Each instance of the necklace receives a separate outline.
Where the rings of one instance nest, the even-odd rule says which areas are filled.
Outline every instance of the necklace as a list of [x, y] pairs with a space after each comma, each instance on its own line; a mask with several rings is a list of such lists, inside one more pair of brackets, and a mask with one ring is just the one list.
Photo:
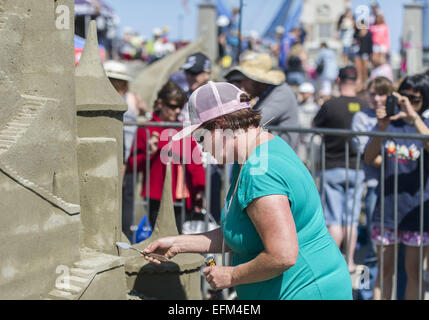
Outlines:
[[[240, 166], [240, 169], [236, 180], [235, 183], [234, 189], [229, 202], [228, 206], [225, 205], [224, 224], [226, 223], [226, 220], [229, 213], [230, 208], [235, 196], [237, 189], [239, 180], [241, 175], [243, 165]], [[222, 247], [222, 265], [226, 267], [225, 252], [225, 241], [223, 236]], [[260, 130], [256, 137], [255, 136], [254, 142], [256, 142], [261, 133], [264, 131], [264, 127], [275, 118], [271, 118], [271, 119], [261, 126]]]
[[[233, 193], [229, 202], [229, 204], [226, 212], [225, 213], [225, 221], [227, 216], [227, 215], [231, 206], [233, 200], [236, 192], [237, 191], [238, 183], [239, 180], [241, 175], [243, 165], [240, 165], [240, 168], [237, 179], [236, 179], [234, 188]], [[263, 131], [263, 129], [261, 128], [257, 135], [252, 143], [252, 144], [256, 142], [259, 136], [260, 136]], [[256, 149], [257, 145], [255, 148]]]

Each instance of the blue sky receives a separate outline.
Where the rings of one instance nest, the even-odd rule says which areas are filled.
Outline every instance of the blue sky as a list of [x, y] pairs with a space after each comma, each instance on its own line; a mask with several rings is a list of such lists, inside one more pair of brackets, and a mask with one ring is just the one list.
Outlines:
[[[198, 5], [203, 0], [188, 0], [189, 12], [182, 5], [182, 0], [103, 0], [108, 4], [116, 11], [121, 20], [121, 28], [128, 26], [139, 32], [146, 37], [150, 37], [153, 28], [168, 25], [170, 28], [170, 39], [179, 39], [180, 35], [179, 23], [180, 19], [179, 16], [183, 17], [182, 33], [184, 40], [194, 40], [196, 36], [196, 31], [198, 15]], [[284, 0], [244, 0], [243, 31], [255, 30], [260, 33], [263, 33], [283, 1]], [[409, 0], [378, 0], [391, 30], [391, 38], [392, 50], [398, 52], [400, 47], [399, 43], [402, 27], [402, 18], [403, 14], [402, 5], [411, 1]], [[372, 1], [368, 0], [352, 0], [353, 9], [360, 5], [367, 5]], [[238, 6], [240, 0], [224, 0], [229, 7]]]

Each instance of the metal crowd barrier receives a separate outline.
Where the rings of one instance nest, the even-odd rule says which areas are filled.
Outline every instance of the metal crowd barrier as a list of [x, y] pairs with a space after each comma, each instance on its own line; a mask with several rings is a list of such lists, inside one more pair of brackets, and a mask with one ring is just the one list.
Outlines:
[[[346, 184], [345, 193], [348, 198], [350, 180], [348, 174], [350, 169], [359, 170], [363, 155], [357, 150], [357, 159], [356, 168], [350, 168], [349, 152], [352, 138], [357, 136], [378, 137], [386, 139], [402, 138], [429, 141], [429, 136], [417, 134], [408, 134], [377, 132], [360, 132], [348, 130], [313, 128], [309, 129], [303, 128], [287, 128], [275, 126], [267, 126], [266, 129], [274, 133], [288, 133], [293, 132], [302, 135], [311, 135], [309, 146], [307, 146], [310, 150], [309, 155], [310, 159], [300, 159], [307, 163], [307, 167], [312, 175], [318, 187], [323, 208], [326, 206], [326, 193], [323, 184], [326, 168], [326, 162], [325, 155], [326, 149], [324, 136], [338, 136], [347, 138], [345, 142]], [[393, 299], [397, 299], [398, 255], [398, 151], [396, 147], [395, 156], [394, 199], [395, 242], [394, 249]], [[161, 122], [124, 122], [124, 125], [135, 126], [145, 128], [147, 134], [146, 151], [149, 155], [149, 132], [147, 127], [159, 127], [172, 128], [180, 131], [183, 127], [183, 123]], [[420, 147], [420, 190], [421, 194], [420, 201], [420, 236], [423, 240], [424, 204], [424, 147]], [[210, 212], [211, 174], [209, 164], [205, 167], [206, 177], [206, 187], [205, 194], [206, 200], [205, 219], [206, 231], [209, 221], [213, 220]], [[422, 239], [419, 249], [419, 299], [424, 299], [423, 276], [424, 248]], [[381, 148], [381, 155], [383, 160], [380, 169], [380, 194], [384, 195], [385, 183], [384, 178], [384, 139]], [[146, 178], [146, 194], [150, 194], [150, 159], [146, 156], [145, 172]], [[230, 183], [230, 173], [228, 165], [224, 167], [223, 189], [226, 196]], [[363, 199], [356, 199], [356, 189], [355, 187], [352, 208], [352, 217], [348, 213], [348, 205], [345, 206], [347, 220], [345, 226], [347, 231], [348, 222], [352, 223], [355, 203]], [[384, 221], [384, 196], [380, 197], [381, 222], [381, 234], [383, 235], [385, 230]], [[135, 205], [146, 205], [146, 212], [150, 213], [150, 202], [146, 196], [146, 199], [135, 201], [133, 214], [135, 220]], [[185, 200], [183, 199], [173, 205], [181, 207], [181, 221], [183, 226], [185, 219]], [[346, 233], [345, 238], [345, 256], [347, 260], [349, 254], [347, 244], [352, 237]], [[133, 183], [135, 189], [137, 182], [137, 163], [134, 161]], [[383, 272], [380, 277], [380, 289], [383, 294], [384, 282]], [[380, 270], [384, 270], [384, 258], [381, 254], [380, 265]], [[320, 137], [321, 143], [318, 147], [314, 142], [315, 137]], [[384, 245], [382, 241], [380, 252], [384, 252]], [[134, 139], [134, 152], [136, 152], [136, 139]], [[320, 168], [318, 168], [317, 161], [318, 156], [320, 160]], [[321, 148], [319, 152], [315, 151], [317, 147]], [[358, 175], [356, 175], [355, 185], [356, 185]], [[361, 197], [364, 198], [364, 192]]]

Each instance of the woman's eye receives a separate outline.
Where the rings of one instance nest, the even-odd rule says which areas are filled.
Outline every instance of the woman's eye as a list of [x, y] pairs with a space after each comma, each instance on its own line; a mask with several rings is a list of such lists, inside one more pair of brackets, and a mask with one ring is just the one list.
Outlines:
[[204, 136], [202, 136], [198, 138], [197, 141], [198, 143], [202, 143], [204, 140]]

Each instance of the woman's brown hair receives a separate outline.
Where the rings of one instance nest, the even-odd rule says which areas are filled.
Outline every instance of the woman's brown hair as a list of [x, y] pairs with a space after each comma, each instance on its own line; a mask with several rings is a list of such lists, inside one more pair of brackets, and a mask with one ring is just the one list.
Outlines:
[[[170, 101], [174, 101], [176, 102], [178, 106], [183, 107], [187, 101], [187, 98], [185, 92], [174, 82], [170, 80], [161, 88], [161, 89], [158, 93], [157, 100], [160, 99], [164, 102], [169, 103]], [[158, 109], [157, 102], [157, 101], [155, 101], [154, 110]]]
[[[228, 114], [221, 116], [206, 122], [200, 128], [210, 131], [217, 129], [225, 130], [228, 129], [234, 130], [242, 129], [246, 130], [251, 127], [259, 127], [261, 119], [261, 115], [260, 111], [254, 110], [251, 108], [247, 108], [249, 109], [244, 109]], [[242, 94], [240, 97], [240, 102], [246, 102], [250, 103], [251, 99], [247, 94]]]
[[122, 80], [121, 79], [109, 78], [109, 79], [111, 83], [117, 92], [124, 93], [128, 92], [129, 88], [129, 86], [128, 81]]
[[387, 95], [391, 94], [394, 90], [393, 84], [388, 78], [384, 77], [377, 77], [369, 82], [367, 87], [369, 91], [371, 87], [374, 86], [375, 92], [378, 94], [383, 95]]

